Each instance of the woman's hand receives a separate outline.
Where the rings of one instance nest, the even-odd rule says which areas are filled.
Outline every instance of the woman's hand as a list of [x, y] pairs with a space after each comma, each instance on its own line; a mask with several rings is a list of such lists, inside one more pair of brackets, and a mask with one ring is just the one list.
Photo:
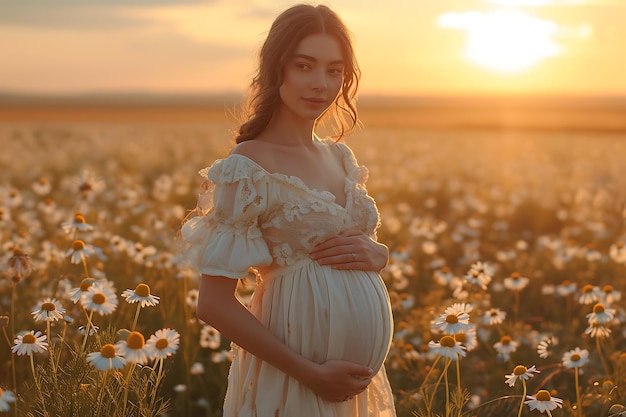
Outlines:
[[339, 269], [343, 269], [362, 270], [380, 272], [387, 265], [388, 259], [388, 248], [384, 245], [375, 241], [363, 232], [356, 230], [350, 230], [344, 232], [317, 245], [310, 255], [311, 259], [315, 260], [322, 265], [330, 265], [334, 268]]
[[320, 397], [326, 401], [337, 402], [347, 401], [365, 390], [370, 383], [373, 375], [370, 368], [350, 362], [342, 360], [330, 360], [323, 363], [314, 365], [310, 374], [305, 377], [302, 381], [306, 385]]

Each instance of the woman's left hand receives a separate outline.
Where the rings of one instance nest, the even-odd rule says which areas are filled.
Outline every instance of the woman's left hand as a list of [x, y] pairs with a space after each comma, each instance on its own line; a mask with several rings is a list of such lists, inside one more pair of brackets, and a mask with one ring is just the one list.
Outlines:
[[310, 254], [311, 259], [315, 260], [322, 265], [330, 265], [336, 269], [342, 269], [363, 270], [379, 272], [387, 265], [388, 259], [388, 248], [384, 245], [375, 241], [363, 232], [356, 230], [350, 230], [344, 232], [317, 245]]

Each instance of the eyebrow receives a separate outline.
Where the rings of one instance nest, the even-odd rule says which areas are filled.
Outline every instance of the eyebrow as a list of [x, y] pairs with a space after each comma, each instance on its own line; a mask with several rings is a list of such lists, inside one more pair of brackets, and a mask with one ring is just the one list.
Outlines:
[[[304, 54], [296, 54], [295, 53], [294, 58], [300, 58], [309, 60], [314, 62], [318, 62], [318, 59], [314, 57]], [[329, 62], [329, 65], [337, 65], [339, 64], [344, 65], [344, 61], [342, 60], [337, 60]]]

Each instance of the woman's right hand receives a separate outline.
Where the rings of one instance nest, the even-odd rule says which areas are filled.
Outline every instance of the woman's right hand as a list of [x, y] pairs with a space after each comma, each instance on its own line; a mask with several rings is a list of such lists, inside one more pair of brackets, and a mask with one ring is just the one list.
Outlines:
[[303, 381], [308, 387], [324, 400], [334, 402], [342, 402], [348, 400], [364, 391], [370, 383], [373, 376], [373, 372], [370, 368], [347, 361], [341, 360], [329, 360], [321, 364], [314, 364], [313, 371], [306, 380]]

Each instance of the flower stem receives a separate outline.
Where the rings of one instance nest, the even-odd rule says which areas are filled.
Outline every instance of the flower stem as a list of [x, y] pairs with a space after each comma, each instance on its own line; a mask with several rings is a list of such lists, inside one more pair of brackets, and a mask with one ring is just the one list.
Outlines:
[[459, 407], [458, 408], [458, 416], [460, 417], [461, 415], [462, 410], [463, 406], [462, 399], [462, 391], [460, 375], [461, 375], [460, 370], [460, 356], [457, 352], [456, 368], [457, 378], [457, 399]]
[[580, 397], [579, 376], [579, 374], [578, 367], [575, 367], [575, 384], [577, 403], [577, 416], [582, 417], [582, 411]]
[[131, 331], [134, 331], [136, 327], [138, 320], [139, 315], [141, 308], [141, 304], [142, 303], [138, 302], [137, 308], [133, 323], [131, 329]]
[[89, 276], [89, 274], [86, 259], [83, 255], [81, 258], [84, 270], [85, 276], [85, 278], [88, 278]]
[[450, 409], [450, 395], [449, 390], [448, 373], [448, 369], [451, 362], [451, 358], [448, 358], [446, 362], [445, 368], [444, 371], [444, 382], [446, 397], [446, 403], [445, 407], [446, 413], [446, 417], [450, 416], [449, 415]]
[[[429, 416], [430, 416], [430, 412], [437, 388], [439, 385], [444, 374], [447, 370], [447, 363], [444, 368], [444, 372], [440, 375], [437, 381], [433, 390], [433, 394], [430, 398], [430, 399], [427, 403], [427, 411]], [[436, 360], [431, 368], [431, 370], [432, 370], [441, 357], [441, 355], [438, 355]]]
[[106, 384], [107, 377], [109, 373], [109, 371], [104, 371], [103, 374], [101, 386], [98, 394], [97, 401], [97, 405], [96, 412], [94, 416], [97, 417], [99, 416], [100, 406], [102, 402], [102, 398]]
[[52, 368], [52, 372], [55, 378], [56, 378], [56, 368], [54, 358], [54, 349], [51, 332], [51, 320], [47, 318], [46, 323], [46, 327], [47, 337], [49, 344], [49, 353], [50, 363]]
[[524, 402], [527, 392], [527, 388], [526, 384], [525, 379], [521, 378], [523, 387], [523, 393], [518, 413], [518, 417], [521, 417], [523, 409]]
[[598, 337], [596, 337], [596, 347], [604, 370], [606, 374], [610, 374], [609, 366], [606, 362], [602, 348], [601, 343], [601, 339]]
[[123, 401], [122, 403], [123, 407], [122, 416], [126, 416], [126, 408], [128, 399], [128, 395], [131, 377], [135, 366], [135, 365], [136, 364], [131, 362], [129, 365], [129, 369], [125, 385]]
[[83, 340], [82, 349], [82, 351], [85, 351], [86, 347], [87, 338], [88, 338], [92, 324], [93, 310], [88, 313], [87, 318], [87, 322], [85, 330], [85, 336]]

